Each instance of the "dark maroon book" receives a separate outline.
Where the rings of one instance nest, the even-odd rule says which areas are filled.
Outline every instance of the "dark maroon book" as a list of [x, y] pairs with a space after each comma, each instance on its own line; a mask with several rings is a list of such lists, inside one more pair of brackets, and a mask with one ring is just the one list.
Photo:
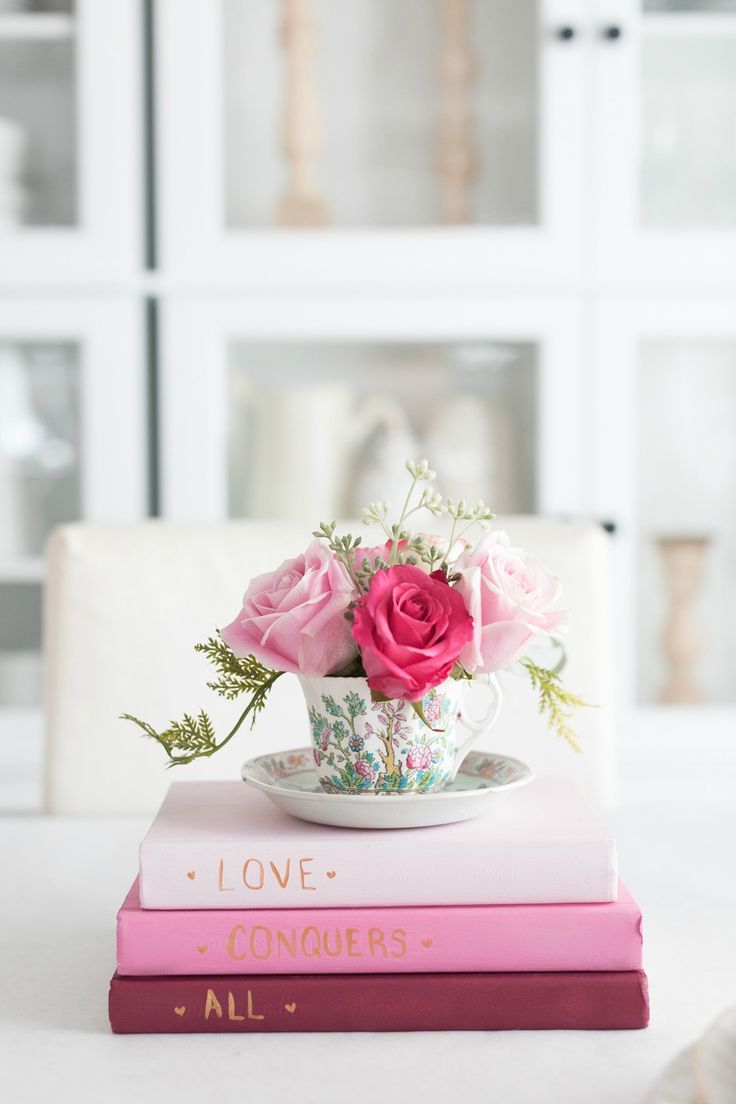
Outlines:
[[411, 1031], [543, 1029], [638, 1029], [648, 1025], [648, 982], [643, 971], [589, 972], [375, 974], [367, 975], [305, 975], [112, 977], [108, 1007], [113, 1032], [122, 1033]]

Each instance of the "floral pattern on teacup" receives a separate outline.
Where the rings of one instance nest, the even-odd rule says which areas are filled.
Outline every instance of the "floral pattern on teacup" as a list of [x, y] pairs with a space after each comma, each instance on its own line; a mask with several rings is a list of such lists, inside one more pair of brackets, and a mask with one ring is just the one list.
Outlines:
[[457, 712], [457, 699], [440, 687], [431, 689], [422, 699], [422, 710], [428, 723], [424, 723], [410, 704], [401, 699], [375, 702], [351, 690], [341, 698], [324, 693], [320, 695], [322, 707], [309, 706], [309, 715], [314, 758], [322, 787], [330, 792], [345, 793], [426, 792], [441, 787], [451, 776], [455, 752], [454, 723]]

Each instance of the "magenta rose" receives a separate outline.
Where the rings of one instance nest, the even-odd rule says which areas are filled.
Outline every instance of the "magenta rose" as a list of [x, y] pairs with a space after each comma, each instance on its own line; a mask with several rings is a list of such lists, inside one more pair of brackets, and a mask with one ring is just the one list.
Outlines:
[[532, 637], [538, 634], [559, 634], [567, 628], [568, 612], [552, 610], [560, 594], [560, 582], [533, 556], [522, 549], [513, 547], [507, 534], [502, 530], [484, 537], [471, 551], [463, 553], [455, 566], [462, 576], [454, 589], [462, 596], [473, 619], [473, 637], [461, 652], [460, 661], [469, 671], [490, 673], [507, 667], [520, 658]]
[[355, 763], [355, 771], [365, 779], [370, 781], [375, 778], [376, 772], [366, 760], [358, 759]]
[[237, 656], [255, 655], [261, 663], [276, 670], [301, 674], [311, 677], [322, 677], [341, 670], [357, 653], [345, 613], [356, 593], [343, 567], [319, 541], [315, 540], [301, 556], [285, 561], [277, 570], [254, 577], [245, 593], [242, 610], [232, 623], [221, 631], [222, 638]]
[[443, 574], [439, 573], [430, 576], [414, 565], [397, 565], [379, 571], [372, 577], [368, 591], [356, 607], [352, 633], [360, 649], [364, 668], [371, 688], [389, 697], [417, 701], [430, 689], [447, 678], [462, 649], [472, 638], [472, 621], [461, 595], [449, 586]]

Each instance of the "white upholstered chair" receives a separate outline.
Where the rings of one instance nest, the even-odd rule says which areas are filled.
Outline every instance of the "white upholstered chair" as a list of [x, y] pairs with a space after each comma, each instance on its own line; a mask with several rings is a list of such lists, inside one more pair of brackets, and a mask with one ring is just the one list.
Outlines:
[[[301, 527], [260, 522], [234, 522], [217, 525], [186, 525], [153, 521], [129, 525], [78, 524], [61, 527], [50, 538], [45, 610], [46, 712], [46, 809], [56, 813], [149, 813], [156, 808], [172, 778], [237, 778], [242, 761], [254, 754], [309, 743], [306, 713], [295, 677], [281, 678], [254, 730], [245, 729], [214, 758], [166, 771], [163, 749], [117, 717], [126, 710], [158, 726], [204, 705], [224, 733], [241, 710], [240, 702], [225, 702], [206, 689], [211, 668], [192, 647], [235, 616], [248, 580], [302, 550], [309, 536]], [[568, 663], [563, 676], [570, 687], [602, 708], [580, 712], [574, 723], [584, 752], [578, 756], [546, 730], [536, 712], [536, 703], [527, 679], [508, 674], [503, 680], [506, 701], [499, 722], [481, 744], [527, 760], [537, 772], [572, 775], [598, 806], [610, 806], [615, 798], [614, 701], [608, 536], [594, 523], [568, 523], [521, 517], [502, 519], [514, 543], [529, 548], [563, 580], [564, 605], [572, 610], [572, 626], [567, 638]]]

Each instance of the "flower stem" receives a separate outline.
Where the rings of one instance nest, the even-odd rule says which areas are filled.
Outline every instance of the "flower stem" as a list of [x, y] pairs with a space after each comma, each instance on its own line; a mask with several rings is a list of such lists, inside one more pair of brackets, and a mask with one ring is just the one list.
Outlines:
[[446, 551], [442, 561], [441, 568], [448, 569], [450, 565], [449, 562], [449, 556], [454, 545], [455, 539], [455, 531], [457, 524], [457, 516], [454, 516]]
[[415, 475], [412, 479], [410, 487], [403, 506], [399, 520], [394, 531], [395, 535], [392, 535], [392, 546], [389, 558], [389, 567], [395, 564], [399, 546], [401, 529], [407, 515], [407, 512], [412, 495], [419, 478]]
[[[343, 564], [350, 579], [355, 587], [358, 594], [362, 594], [366, 589], [356, 574], [353, 565], [349, 560], [348, 555], [340, 553], [338, 556], [339, 561]], [[358, 549], [353, 550], [353, 560], [357, 555]]]

